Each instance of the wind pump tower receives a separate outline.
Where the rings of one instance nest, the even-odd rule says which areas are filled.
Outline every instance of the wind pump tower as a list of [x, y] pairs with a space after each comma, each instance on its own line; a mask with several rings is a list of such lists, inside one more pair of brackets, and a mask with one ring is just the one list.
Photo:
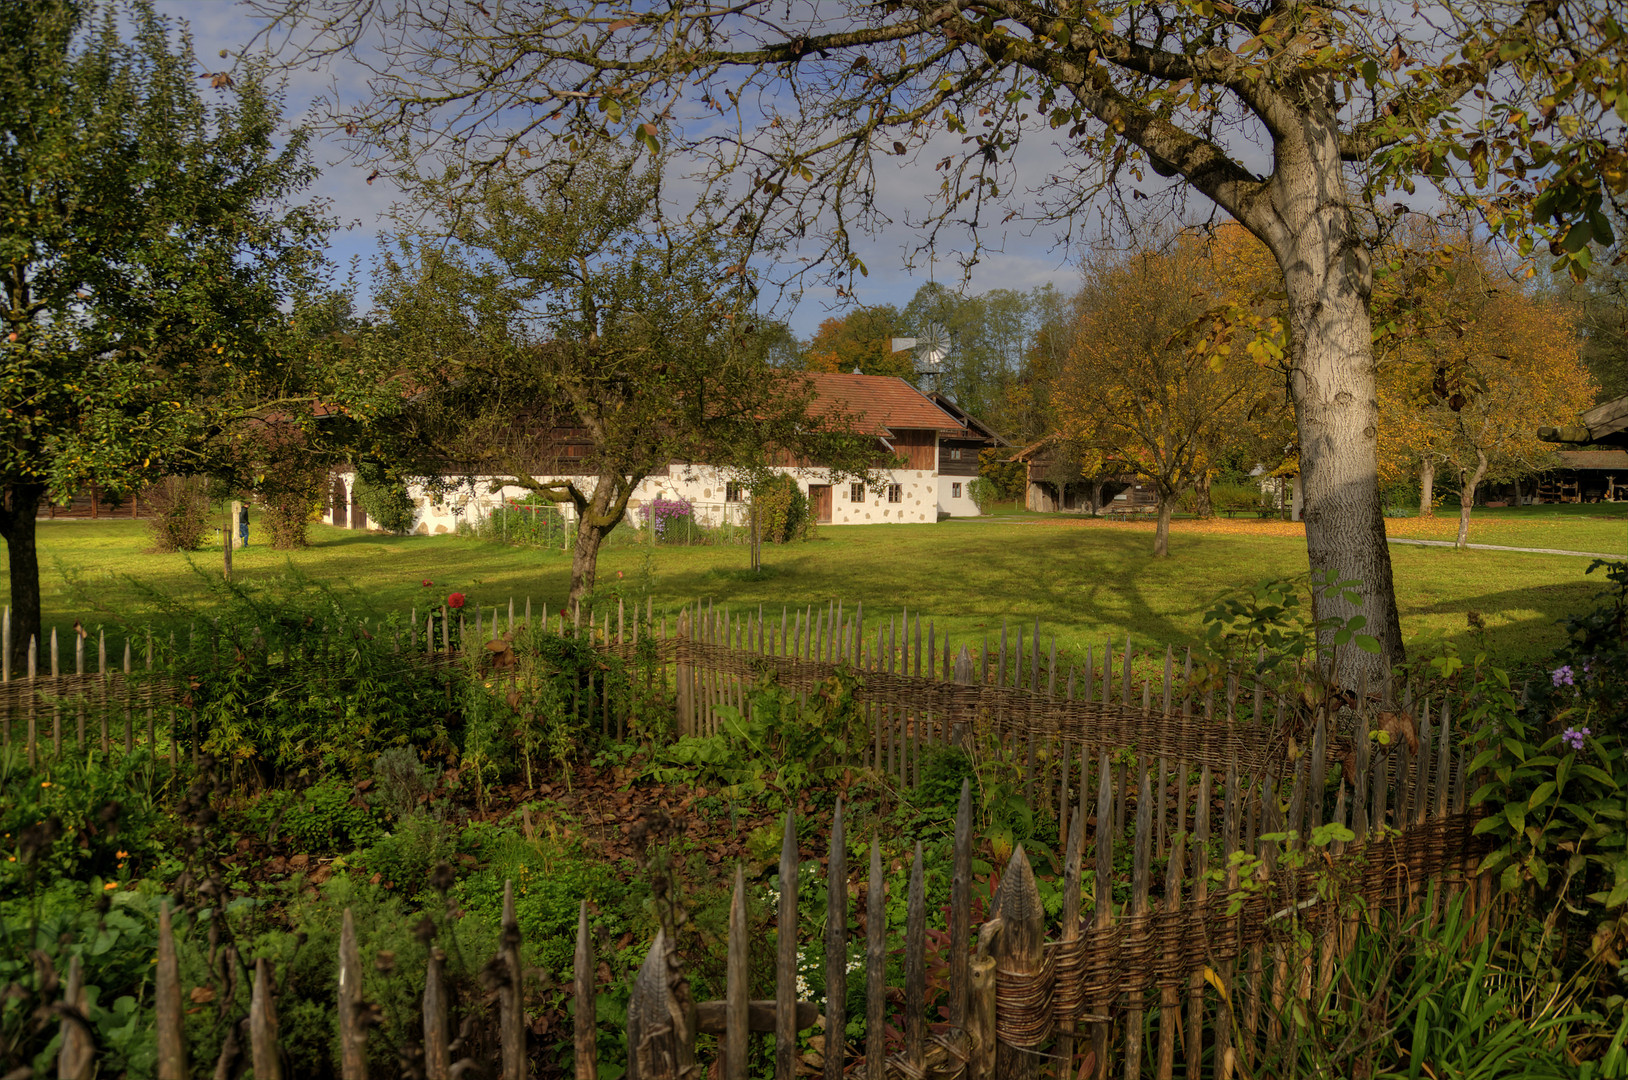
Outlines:
[[950, 339], [944, 328], [938, 324], [929, 322], [923, 329], [920, 336], [912, 338], [891, 338], [891, 352], [910, 350], [914, 353], [914, 370], [919, 388], [925, 393], [938, 391], [938, 378], [943, 370], [944, 360], [950, 351]]

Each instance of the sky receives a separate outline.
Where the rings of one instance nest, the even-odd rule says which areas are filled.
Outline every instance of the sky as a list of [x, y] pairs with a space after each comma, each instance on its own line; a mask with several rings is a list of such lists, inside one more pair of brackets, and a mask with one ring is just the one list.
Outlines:
[[[932, 153], [901, 160], [898, 174], [878, 180], [883, 203], [896, 224], [855, 246], [871, 272], [860, 285], [863, 303], [905, 306], [920, 286], [931, 280], [928, 267], [906, 270], [905, 255], [919, 237], [900, 221], [908, 210], [922, 211], [927, 193], [937, 188], [940, 177], [931, 169]], [[351, 162], [337, 143], [324, 139], [316, 142], [315, 158], [323, 171], [311, 194], [331, 201], [333, 214], [343, 225], [331, 238], [329, 257], [342, 268], [359, 259], [359, 284], [365, 295], [369, 262], [377, 252], [380, 234], [389, 227], [384, 215], [399, 192], [385, 175], [368, 185], [369, 169]], [[1012, 223], [1004, 234], [986, 233], [987, 250], [965, 290], [973, 295], [995, 288], [1027, 290], [1051, 283], [1071, 293], [1080, 275], [1073, 257], [1057, 245], [1055, 226]], [[218, 57], [223, 48], [235, 56], [252, 37], [259, 24], [242, 6], [230, 0], [157, 0], [158, 12], [189, 24], [201, 71], [225, 70], [233, 61]], [[297, 123], [320, 93], [337, 91], [341, 96], [359, 96], [364, 90], [362, 70], [337, 63], [329, 68], [288, 73], [287, 118]], [[794, 309], [776, 311], [800, 338], [810, 337], [823, 319], [841, 313], [843, 301], [826, 285], [811, 286]], [[1064, 164], [1061, 154], [1043, 138], [1026, 142], [1018, 159], [1020, 182], [1026, 186], [1038, 184]], [[955, 289], [961, 285], [961, 268], [947, 258], [932, 269], [931, 276]]]

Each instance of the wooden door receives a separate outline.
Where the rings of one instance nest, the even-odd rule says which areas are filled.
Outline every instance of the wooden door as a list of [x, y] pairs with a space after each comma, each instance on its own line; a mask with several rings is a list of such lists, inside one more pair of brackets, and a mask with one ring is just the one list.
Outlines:
[[814, 506], [816, 514], [816, 520], [820, 523], [830, 523], [832, 519], [832, 508], [833, 504], [832, 489], [831, 485], [809, 485], [809, 497]]

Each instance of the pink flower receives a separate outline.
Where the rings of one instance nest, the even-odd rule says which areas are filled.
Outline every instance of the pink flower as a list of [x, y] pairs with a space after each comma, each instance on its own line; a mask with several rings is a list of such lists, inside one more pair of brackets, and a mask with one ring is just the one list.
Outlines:
[[617, 571], [617, 576], [618, 580], [623, 578], [623, 571]]
[[460, 592], [452, 592], [447, 599], [447, 606], [454, 609], [461, 609], [465, 603], [465, 595]]

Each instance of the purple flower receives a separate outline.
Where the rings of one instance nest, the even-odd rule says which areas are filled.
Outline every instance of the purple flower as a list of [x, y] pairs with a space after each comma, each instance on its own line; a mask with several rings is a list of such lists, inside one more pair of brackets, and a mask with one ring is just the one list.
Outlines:
[[1574, 675], [1570, 665], [1564, 665], [1552, 671], [1551, 675], [1553, 686], [1557, 687], [1574, 685]]
[[1579, 729], [1568, 727], [1561, 735], [1562, 741], [1568, 744], [1573, 751], [1582, 750], [1584, 746], [1584, 740], [1591, 735], [1591, 730], [1586, 727]]

